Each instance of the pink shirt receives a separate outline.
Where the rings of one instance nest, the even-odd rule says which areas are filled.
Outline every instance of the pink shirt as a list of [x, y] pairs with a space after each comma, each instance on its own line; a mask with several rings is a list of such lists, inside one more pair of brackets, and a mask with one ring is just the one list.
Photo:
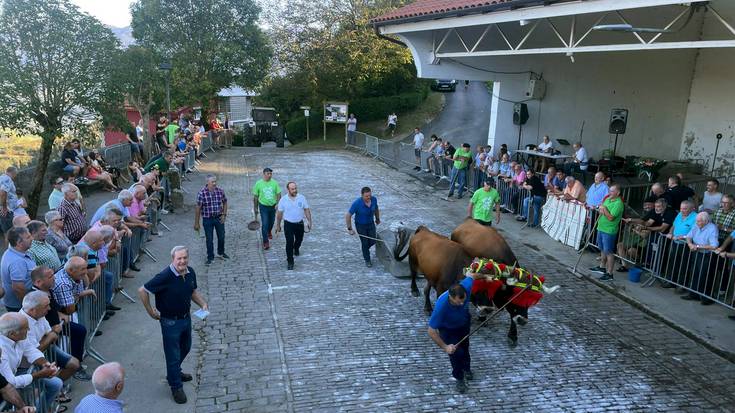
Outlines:
[[146, 209], [146, 208], [144, 204], [144, 200], [137, 200], [134, 196], [132, 202], [132, 203], [128, 208], [131, 217], [132, 216], [137, 218], [142, 214], [140, 213], [145, 213]]
[[515, 175], [515, 177], [513, 177], [513, 182], [518, 185], [519, 185], [523, 184], [526, 180], [526, 173], [523, 169], [521, 172]]

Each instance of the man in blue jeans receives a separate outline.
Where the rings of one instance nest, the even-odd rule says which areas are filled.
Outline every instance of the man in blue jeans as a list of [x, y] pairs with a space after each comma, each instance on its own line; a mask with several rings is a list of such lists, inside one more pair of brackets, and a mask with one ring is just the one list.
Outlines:
[[252, 189], [254, 212], [256, 219], [259, 213], [261, 217], [261, 229], [263, 246], [263, 250], [267, 250], [271, 247], [269, 243], [272, 238], [272, 229], [275, 223], [276, 207], [281, 197], [281, 190], [277, 181], [272, 178], [273, 171], [267, 167], [263, 169], [263, 178], [258, 180]]
[[457, 199], [461, 199], [465, 189], [466, 175], [469, 163], [472, 159], [471, 146], [467, 143], [463, 143], [461, 148], [455, 151], [452, 157], [453, 163], [451, 174], [448, 198], [452, 197], [454, 193], [455, 183], [458, 183], [459, 187]]
[[217, 179], [214, 175], [208, 175], [206, 185], [197, 195], [197, 205], [195, 211], [194, 229], [199, 232], [200, 226], [200, 216], [203, 220], [203, 224], [206, 238], [207, 260], [205, 265], [211, 265], [214, 259], [213, 242], [213, 233], [216, 229], [218, 243], [217, 248], [217, 254], [218, 258], [229, 259], [229, 257], [225, 252], [225, 230], [224, 225], [227, 212], [227, 199], [223, 190], [216, 185]]
[[539, 225], [541, 206], [546, 198], [547, 194], [547, 191], [542, 181], [532, 168], [526, 172], [526, 179], [521, 187], [531, 192], [525, 199], [524, 197], [522, 212], [516, 219], [519, 221], [527, 221], [529, 217], [529, 209], [532, 203], [533, 208], [532, 221], [529, 225], [529, 227], [535, 227]]
[[[183, 388], [183, 382], [191, 381], [193, 377], [189, 374], [182, 372], [181, 365], [192, 347], [190, 309], [192, 300], [204, 310], [208, 312], [208, 306], [202, 295], [198, 292], [196, 275], [193, 269], [188, 266], [188, 249], [183, 246], [176, 246], [171, 251], [172, 263], [138, 290], [139, 297], [150, 317], [160, 321], [167, 372], [167, 380], [176, 403], [183, 404], [187, 402], [187, 398]], [[150, 304], [150, 293], [155, 295], [155, 310]]]
[[350, 235], [356, 234], [352, 227], [352, 215], [354, 215], [355, 227], [360, 238], [363, 257], [367, 267], [372, 267], [370, 252], [370, 248], [375, 245], [376, 231], [376, 225], [380, 224], [380, 214], [378, 206], [377, 198], [371, 195], [371, 189], [367, 186], [362, 188], [361, 192], [361, 196], [354, 201], [345, 216], [347, 229]]

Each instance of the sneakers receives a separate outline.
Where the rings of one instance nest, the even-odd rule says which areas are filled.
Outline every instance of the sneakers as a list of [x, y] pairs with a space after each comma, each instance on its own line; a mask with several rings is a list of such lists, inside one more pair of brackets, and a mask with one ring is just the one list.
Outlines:
[[207, 261], [205, 263], [206, 266], [210, 266], [213, 262], [213, 260], [211, 259], [207, 259]]
[[458, 393], [462, 394], [466, 393], [466, 392], [468, 388], [466, 383], [465, 380], [457, 380], [455, 387]]
[[133, 263], [134, 264], [130, 264], [129, 267], [130, 270], [138, 272], [142, 270], [138, 267]]
[[589, 268], [589, 271], [593, 273], [604, 274], [606, 273], [606, 269], [602, 267], [598, 266], [594, 267]]
[[181, 381], [184, 382], [189, 382], [193, 380], [193, 376], [191, 374], [183, 373], [182, 371], [181, 376]]
[[287, 262], [287, 270], [293, 270], [294, 268], [294, 263], [289, 262], [288, 264]]
[[268, 234], [268, 239], [272, 239], [272, 234], [270, 231]]
[[299, 248], [295, 248], [293, 254], [294, 252], [294, 256], [299, 256], [300, 254]]
[[112, 304], [107, 304], [106, 306], [106, 310], [117, 311], [121, 310], [123, 308], [119, 307], [118, 307]]
[[628, 272], [628, 268], [627, 268], [624, 266], [620, 266], [614, 271], [624, 273]]
[[365, 262], [366, 266], [366, 267], [371, 268], [373, 267], [371, 266], [373, 266], [371, 261], [367, 261]]
[[604, 273], [601, 277], [598, 278], [598, 280], [603, 281], [613, 281], [614, 279], [613, 275], [608, 273]]
[[413, 170], [418, 171], [419, 171], [422, 169], [418, 166], [417, 166], [413, 168]]
[[160, 210], [161, 214], [165, 215], [169, 214], [169, 211], [165, 209], [162, 209]]
[[264, 242], [263, 244], [263, 248], [264, 250], [268, 250], [270, 249], [270, 245], [269, 242]]
[[515, 221], [524, 222], [528, 220], [526, 218], [521, 216], [517, 216]]
[[87, 372], [85, 368], [81, 368], [77, 370], [78, 371], [74, 374], [74, 378], [81, 381], [90, 381], [92, 377], [90, 373]]
[[174, 401], [178, 404], [183, 404], [187, 403], [187, 397], [182, 387], [177, 389], [172, 389], [172, 394]]
[[470, 381], [472, 381], [474, 378], [473, 372], [470, 370], [464, 372], [464, 376], [465, 380]]
[[217, 258], [222, 259], [230, 259], [230, 257], [225, 253], [224, 253], [220, 255], [217, 255]]

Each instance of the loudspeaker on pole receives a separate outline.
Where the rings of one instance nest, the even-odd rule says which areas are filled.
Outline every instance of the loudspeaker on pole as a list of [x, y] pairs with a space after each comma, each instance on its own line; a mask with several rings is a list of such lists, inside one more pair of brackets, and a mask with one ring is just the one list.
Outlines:
[[527, 121], [529, 117], [528, 108], [526, 103], [514, 103], [513, 121], [514, 125], [524, 125]]
[[627, 125], [628, 113], [628, 109], [612, 109], [611, 116], [609, 126], [609, 134], [625, 134]]

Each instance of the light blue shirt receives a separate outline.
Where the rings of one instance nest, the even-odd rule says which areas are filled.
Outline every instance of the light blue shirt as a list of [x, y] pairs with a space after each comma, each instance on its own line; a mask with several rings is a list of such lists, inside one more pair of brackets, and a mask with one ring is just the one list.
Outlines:
[[718, 247], [718, 229], [716, 225], [710, 222], [702, 228], [696, 225], [693, 226], [687, 235], [687, 238], [691, 239], [692, 243], [699, 245], [706, 245], [714, 247]]
[[11, 287], [13, 282], [24, 282], [26, 293], [32, 289], [31, 272], [36, 266], [35, 261], [27, 253], [23, 253], [11, 247], [9, 247], [4, 253], [0, 262], [0, 275], [5, 293], [3, 300], [4, 306], [15, 308], [21, 308], [22, 304]]
[[673, 226], [673, 230], [672, 235], [675, 237], [683, 236], [687, 236], [692, 228], [696, 222], [696, 214], [692, 212], [685, 218], [683, 218], [681, 213], [678, 213], [674, 221]]
[[74, 413], [123, 413], [123, 402], [119, 400], [108, 399], [95, 394], [91, 394], [84, 397], [77, 406], [74, 411]]
[[604, 182], [598, 184], [593, 183], [587, 191], [586, 198], [587, 205], [597, 207], [603, 203], [604, 197], [608, 195], [609, 191], [608, 185]]
[[128, 208], [123, 205], [121, 200], [116, 199], [107, 202], [97, 209], [95, 213], [90, 222], [90, 225], [93, 225], [105, 216], [104, 215], [107, 209], [111, 208], [115, 208], [121, 210], [123, 214], [123, 218], [129, 217], [129, 212]]
[[512, 172], [510, 163], [504, 163], [500, 162], [499, 165], [499, 173], [502, 175], [506, 176], [510, 176]]
[[6, 174], [2, 174], [0, 177], [0, 190], [6, 191], [7, 197], [7, 206], [8, 210], [12, 211], [16, 209], [17, 207], [18, 198], [16, 192], [16, 188], [14, 183], [10, 176]]

